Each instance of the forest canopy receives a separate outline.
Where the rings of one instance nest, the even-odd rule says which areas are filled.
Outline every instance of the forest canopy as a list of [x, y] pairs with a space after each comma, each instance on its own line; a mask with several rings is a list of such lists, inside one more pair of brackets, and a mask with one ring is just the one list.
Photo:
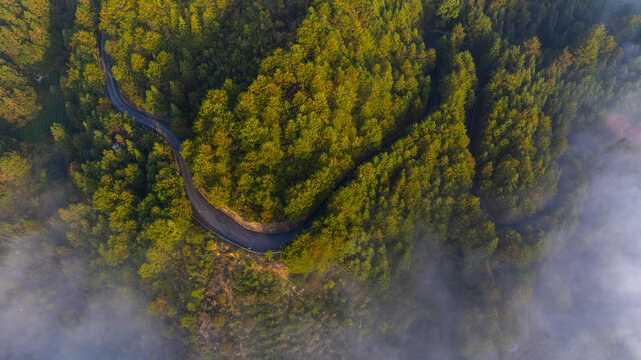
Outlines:
[[[6, 0], [0, 4], [0, 278], [10, 269], [19, 269], [22, 282], [0, 281], [0, 358], [40, 358], [49, 356], [62, 335], [84, 332], [108, 303], [133, 305], [135, 316], [121, 309], [117, 320], [105, 319], [105, 335], [127, 326], [129, 341], [89, 338], [84, 347], [57, 346], [55, 358], [110, 356], [114, 358], [193, 359], [271, 358], [322, 359], [394, 357], [412, 359], [430, 354], [439, 359], [529, 358], [552, 340], [540, 333], [531, 345], [521, 339], [522, 311], [534, 298], [542, 277], [540, 270], [559, 248], [583, 253], [612, 246], [604, 232], [579, 231], [586, 220], [586, 194], [612, 161], [605, 153], [622, 152], [636, 158], [641, 144], [638, 101], [641, 73], [641, 8], [604, 1], [565, 0], [213, 0]], [[269, 251], [236, 247], [197, 222], [198, 213], [184, 189], [189, 176], [208, 202], [246, 223], [295, 229], [288, 241]], [[104, 39], [117, 87], [128, 106], [151, 113], [156, 125], [177, 134], [180, 149], [115, 106], [106, 92], [109, 73], [102, 62], [99, 39]], [[577, 308], [584, 302], [565, 277], [553, 276], [562, 289], [549, 297], [555, 311]], [[15, 336], [14, 324], [48, 318], [45, 327], [19, 327], [26, 335]], [[613, 358], [626, 359], [624, 346], [601, 340]], [[605, 202], [590, 205], [607, 214], [613, 205]], [[43, 340], [25, 347], [22, 338]], [[176, 161], [183, 156], [190, 174]], [[607, 226], [598, 216], [593, 228]]]
[[229, 206], [250, 220], [265, 222], [281, 220], [302, 220], [310, 214], [358, 161], [379, 148], [392, 133], [411, 122], [424, 111], [429, 91], [429, 78], [427, 74], [434, 60], [423, 43], [419, 32], [421, 5], [419, 1], [386, 1], [374, 3], [331, 1], [311, 7], [298, 29], [295, 41], [285, 49], [279, 49], [261, 62], [259, 75], [244, 92], [235, 93], [233, 84], [210, 93], [205, 97], [194, 125], [194, 138], [184, 143], [183, 154], [191, 165], [196, 185], [203, 188], [213, 204]]
[[49, 24], [50, 20], [49, 13], [50, 9], [48, 0], [4, 0], [0, 12], [0, 48], [5, 56], [22, 69], [27, 68], [42, 61], [45, 53], [48, 47], [49, 35]]
[[11, 0], [2, 4], [0, 11], [0, 128], [23, 126], [34, 118], [39, 109], [36, 98], [36, 94], [33, 86], [35, 82], [28, 77], [35, 76], [34, 71], [37, 65], [42, 61], [49, 44], [49, 0], [18, 1]]

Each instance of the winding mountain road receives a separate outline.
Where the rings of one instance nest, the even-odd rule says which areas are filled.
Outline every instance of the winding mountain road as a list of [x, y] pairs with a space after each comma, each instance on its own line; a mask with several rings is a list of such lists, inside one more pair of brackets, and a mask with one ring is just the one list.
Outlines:
[[[110, 57], [105, 50], [106, 38], [99, 32], [99, 48], [106, 85], [106, 93], [115, 108], [119, 111], [127, 114], [134, 119], [136, 125], [148, 128], [154, 131], [167, 141], [173, 151], [180, 168], [180, 172], [183, 180], [186, 196], [191, 203], [193, 219], [202, 226], [227, 241], [237, 246], [254, 253], [263, 254], [269, 251], [277, 252], [281, 250], [282, 245], [292, 240], [311, 224], [318, 215], [323, 206], [318, 207], [314, 213], [300, 226], [290, 231], [277, 233], [264, 233], [248, 230], [223, 212], [213, 207], [193, 185], [191, 174], [180, 152], [182, 140], [171, 131], [169, 124], [156, 116], [140, 109], [129, 103], [122, 97], [112, 73]], [[383, 149], [388, 147], [401, 136], [388, 140]], [[362, 160], [362, 162], [370, 161], [378, 152]], [[343, 185], [351, 177], [347, 176], [337, 186]], [[433, 31], [442, 34], [446, 34], [437, 30]], [[496, 223], [501, 223], [492, 219]]]
[[172, 132], [168, 123], [158, 119], [153, 115], [136, 108], [125, 101], [119, 91], [111, 70], [110, 56], [105, 52], [105, 39], [102, 33], [99, 37], [99, 47], [105, 79], [107, 96], [117, 110], [128, 115], [134, 119], [136, 125], [148, 128], [154, 131], [166, 140], [171, 147], [179, 166], [187, 198], [191, 202], [193, 219], [205, 228], [229, 242], [246, 250], [256, 253], [263, 254], [269, 251], [279, 252], [282, 245], [294, 239], [307, 225], [309, 221], [295, 229], [287, 232], [275, 233], [262, 233], [249, 230], [240, 225], [231, 218], [211, 205], [193, 185], [192, 178], [188, 168], [180, 153], [182, 140]]

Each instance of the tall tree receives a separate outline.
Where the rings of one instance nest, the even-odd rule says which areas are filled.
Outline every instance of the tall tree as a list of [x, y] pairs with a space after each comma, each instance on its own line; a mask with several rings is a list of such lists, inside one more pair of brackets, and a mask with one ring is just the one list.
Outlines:
[[48, 0], [4, 0], [0, 6], [0, 53], [1, 53], [21, 68], [27, 68], [43, 60], [44, 54], [48, 46], [49, 37], [50, 9], [50, 5]]
[[18, 127], [22, 126], [34, 118], [39, 108], [37, 101], [36, 94], [33, 88], [25, 78], [18, 68], [6, 61], [0, 58], [0, 120], [4, 120], [13, 126]]

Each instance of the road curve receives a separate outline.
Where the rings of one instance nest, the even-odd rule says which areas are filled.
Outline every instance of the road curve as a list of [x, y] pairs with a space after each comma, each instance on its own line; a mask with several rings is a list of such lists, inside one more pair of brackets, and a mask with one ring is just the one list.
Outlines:
[[116, 110], [125, 113], [134, 119], [136, 125], [145, 127], [154, 131], [166, 140], [171, 147], [179, 166], [184, 185], [186, 195], [191, 204], [193, 219], [202, 226], [227, 241], [246, 250], [256, 253], [263, 254], [269, 251], [280, 251], [282, 245], [294, 239], [308, 225], [310, 221], [291, 231], [278, 233], [262, 233], [249, 230], [237, 223], [231, 218], [211, 205], [194, 186], [189, 170], [180, 153], [182, 140], [173, 133], [167, 123], [154, 117], [153, 115], [136, 108], [125, 101], [118, 89], [117, 84], [112, 74], [110, 58], [105, 50], [105, 37], [100, 33], [99, 38], [99, 47], [106, 84], [106, 93]]

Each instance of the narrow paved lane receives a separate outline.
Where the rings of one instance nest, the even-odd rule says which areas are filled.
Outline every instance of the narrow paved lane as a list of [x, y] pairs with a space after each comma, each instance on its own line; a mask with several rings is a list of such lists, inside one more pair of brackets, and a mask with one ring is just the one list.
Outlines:
[[218, 236], [237, 246], [256, 253], [264, 253], [268, 251], [279, 251], [282, 245], [294, 239], [310, 221], [292, 231], [279, 233], [260, 233], [246, 229], [222, 212], [211, 205], [194, 187], [190, 173], [180, 153], [181, 141], [170, 129], [169, 125], [164, 121], [156, 119], [153, 115], [137, 109], [126, 102], [119, 91], [115, 80], [112, 75], [110, 59], [104, 48], [105, 44], [104, 36], [100, 35], [99, 40], [99, 45], [106, 84], [106, 92], [114, 107], [119, 111], [127, 114], [135, 120], [136, 125], [152, 129], [167, 141], [172, 148], [179, 165], [187, 198], [191, 201], [194, 220]]

